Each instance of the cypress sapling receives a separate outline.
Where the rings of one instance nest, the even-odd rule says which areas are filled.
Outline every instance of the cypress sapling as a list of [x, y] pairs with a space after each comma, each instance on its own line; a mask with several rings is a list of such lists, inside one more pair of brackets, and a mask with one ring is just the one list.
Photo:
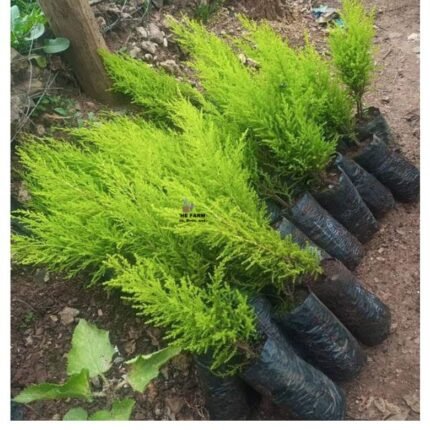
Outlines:
[[125, 54], [113, 54], [103, 49], [100, 53], [109, 76], [112, 80], [114, 90], [130, 96], [133, 102], [145, 108], [144, 115], [153, 120], [164, 121], [168, 120], [166, 113], [166, 104], [175, 99], [180, 95], [184, 96], [197, 105], [204, 104], [204, 100], [200, 93], [188, 83], [179, 81], [174, 78], [161, 69], [155, 69], [146, 63], [135, 59]]
[[176, 280], [168, 271], [168, 262], [164, 264], [152, 259], [138, 257], [135, 265], [131, 265], [122, 258], [111, 259], [109, 263], [117, 275], [105, 284], [110, 288], [119, 288], [133, 304], [134, 308], [150, 323], [166, 330], [166, 339], [170, 344], [195, 354], [205, 354], [210, 352], [213, 358], [212, 370], [221, 369], [224, 374], [236, 373], [243, 364], [250, 358], [250, 345], [258, 340], [254, 310], [249, 306], [247, 297], [236, 288], [232, 288], [225, 282], [222, 265], [218, 266], [206, 286], [198, 287], [186, 276]]
[[334, 26], [330, 29], [329, 38], [329, 44], [333, 62], [337, 69], [340, 77], [349, 89], [352, 96], [356, 102], [358, 119], [363, 119], [363, 104], [362, 99], [366, 90], [369, 85], [375, 69], [373, 56], [375, 48], [373, 42], [375, 35], [374, 23], [375, 15], [375, 11], [366, 12], [365, 8], [360, 0], [343, 0], [340, 15], [344, 23], [344, 26]]

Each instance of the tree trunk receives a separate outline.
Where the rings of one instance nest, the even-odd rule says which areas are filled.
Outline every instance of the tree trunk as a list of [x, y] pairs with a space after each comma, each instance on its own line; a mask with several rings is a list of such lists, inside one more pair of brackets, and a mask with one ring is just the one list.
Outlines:
[[107, 91], [111, 86], [111, 82], [106, 73], [102, 61], [97, 52], [100, 49], [107, 49], [107, 46], [100, 32], [96, 21], [88, 0], [39, 0], [42, 9], [46, 16], [50, 26], [54, 33], [58, 37], [67, 37], [70, 41], [70, 48], [66, 51], [65, 56], [72, 66], [74, 72], [84, 92], [95, 99], [103, 103], [114, 104], [117, 99], [114, 95]]
[[278, 18], [284, 18], [289, 15], [288, 10], [284, 5], [284, 1], [280, 0], [243, 0], [242, 2], [249, 12], [250, 16], [255, 19], [263, 18], [271, 20]]

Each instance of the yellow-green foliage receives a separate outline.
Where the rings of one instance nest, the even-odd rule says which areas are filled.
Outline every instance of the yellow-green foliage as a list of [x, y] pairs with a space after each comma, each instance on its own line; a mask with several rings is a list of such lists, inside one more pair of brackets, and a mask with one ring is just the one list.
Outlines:
[[[20, 150], [21, 161], [27, 169], [26, 182], [33, 196], [33, 210], [20, 214], [20, 222], [33, 233], [28, 237], [16, 237], [14, 249], [16, 258], [25, 264], [46, 264], [53, 270], [62, 270], [72, 275], [84, 269], [93, 269], [95, 280], [104, 275], [103, 263], [107, 255], [118, 253], [127, 257], [137, 254], [150, 255], [162, 248], [174, 262], [184, 266], [185, 256], [178, 252], [178, 246], [193, 249], [192, 244], [207, 250], [204, 256], [212, 255], [219, 259], [226, 259], [248, 280], [253, 279], [253, 288], [263, 288], [272, 282], [281, 290], [285, 281], [294, 281], [306, 274], [314, 274], [318, 269], [318, 260], [314, 252], [302, 250], [289, 240], [280, 241], [277, 233], [268, 226], [264, 207], [260, 206], [257, 195], [248, 185], [249, 174], [241, 165], [243, 144], [229, 145], [228, 156], [220, 145], [218, 130], [206, 120], [188, 103], [183, 101], [175, 105], [178, 126], [184, 127], [184, 133], [165, 132], [141, 121], [121, 118], [86, 129], [77, 129], [71, 133], [83, 143], [80, 148], [64, 142], [30, 143]], [[193, 202], [197, 210], [207, 215], [205, 223], [178, 223], [183, 199]], [[189, 268], [196, 273], [201, 265], [201, 258], [189, 259], [196, 262], [196, 267]]]
[[338, 77], [333, 75], [330, 63], [320, 55], [307, 39], [304, 49], [292, 49], [268, 23], [257, 24], [241, 16], [240, 20], [247, 32], [246, 37], [235, 39], [235, 44], [251, 58], [257, 62], [266, 78], [274, 88], [280, 89], [287, 95], [290, 105], [299, 102], [306, 106], [307, 114], [314, 122], [322, 126], [322, 131], [327, 139], [336, 138], [340, 135], [349, 134], [352, 128], [352, 102]]
[[125, 54], [120, 55], [101, 50], [100, 54], [104, 62], [108, 75], [112, 78], [113, 84], [113, 89], [130, 96], [133, 102], [145, 108], [145, 115], [154, 120], [166, 120], [166, 104], [174, 100], [181, 95], [189, 99], [194, 103], [198, 105], [204, 102], [200, 93], [189, 84], [178, 81], [161, 69], [154, 69], [149, 65], [141, 61], [136, 60]]
[[[51, 271], [61, 272], [70, 277], [86, 270], [93, 284], [107, 276], [114, 277], [109, 284], [132, 294], [135, 305], [156, 324], [166, 328], [169, 339], [193, 352], [214, 350], [216, 366], [224, 362], [237, 351], [237, 344], [251, 340], [256, 333], [251, 310], [246, 306], [246, 297], [229, 286], [245, 286], [252, 294], [272, 284], [282, 292], [285, 282], [291, 283], [305, 275], [314, 275], [320, 271], [318, 255], [310, 249], [301, 250], [290, 238], [281, 241], [278, 234], [269, 227], [264, 208], [249, 185], [249, 173], [243, 166], [243, 142], [229, 143], [215, 126], [187, 101], [180, 100], [170, 106], [173, 121], [180, 131], [165, 131], [141, 120], [118, 117], [91, 127], [72, 130], [73, 143], [53, 140], [30, 140], [18, 150], [25, 172], [24, 179], [32, 197], [29, 209], [14, 214], [31, 234], [27, 236], [14, 235], [13, 240], [13, 257], [18, 263], [45, 266]], [[204, 213], [206, 222], [180, 222], [184, 198], [194, 203], [196, 212]], [[193, 313], [194, 332], [188, 333], [192, 321], [184, 321], [183, 316]]]
[[360, 0], [343, 0], [340, 14], [344, 24], [343, 26], [333, 26], [330, 31], [329, 38], [329, 44], [333, 61], [339, 72], [340, 77], [348, 87], [357, 104], [357, 109], [359, 117], [363, 116], [362, 98], [371, 80], [375, 68], [373, 59], [374, 49], [373, 39], [375, 35], [374, 22], [374, 9], [368, 14]]
[[[231, 47], [225, 42], [198, 23], [185, 19], [180, 22], [171, 20], [170, 25], [179, 42], [191, 56], [191, 65], [196, 71], [205, 91], [205, 95], [220, 111], [229, 130], [248, 131], [248, 137], [260, 175], [260, 181], [265, 178], [264, 187], [287, 199], [294, 193], [315, 183], [320, 172], [324, 170], [335, 151], [335, 134], [340, 132], [341, 117], [349, 120], [348, 99], [335, 87], [325, 63], [310, 46], [300, 53], [290, 50], [275, 33], [266, 26], [254, 27], [256, 38], [265, 39], [265, 45], [249, 51], [262, 52], [261, 57], [256, 56], [264, 66], [257, 70], [252, 70], [245, 66]], [[333, 109], [328, 100], [329, 90], [341, 98], [344, 104]], [[328, 86], [322, 90], [314, 81], [321, 76], [321, 87]], [[279, 56], [285, 52], [285, 59], [278, 60]], [[344, 107], [348, 109], [344, 112], [339, 111]], [[343, 129], [349, 128], [343, 122]], [[334, 129], [333, 123], [340, 129]]]
[[170, 266], [162, 264], [158, 261], [139, 257], [135, 266], [120, 258], [110, 260], [110, 264], [117, 273], [117, 277], [107, 283], [108, 287], [119, 287], [123, 292], [127, 293], [138, 312], [147, 318], [149, 323], [168, 329], [166, 339], [183, 350], [199, 354], [211, 353], [214, 359], [212, 365], [212, 369], [223, 368], [223, 373], [237, 370], [236, 365], [228, 366], [229, 361], [243, 352], [239, 346], [245, 342], [251, 342], [257, 339], [254, 313], [248, 305], [246, 296], [224, 282], [222, 266], [217, 268], [205, 288], [197, 287], [188, 277], [174, 278], [170, 273]]

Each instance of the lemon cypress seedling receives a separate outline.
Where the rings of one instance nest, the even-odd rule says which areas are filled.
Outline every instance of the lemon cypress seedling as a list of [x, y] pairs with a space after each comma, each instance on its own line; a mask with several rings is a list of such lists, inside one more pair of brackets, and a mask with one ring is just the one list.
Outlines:
[[[242, 159], [243, 144], [224, 144], [237, 150], [226, 154], [222, 141], [224, 137], [213, 124], [188, 102], [183, 100], [172, 106], [177, 115], [172, 117], [181, 131], [163, 130], [141, 120], [118, 117], [91, 127], [70, 131], [75, 143], [49, 139], [28, 141], [18, 152], [25, 170], [24, 178], [32, 197], [29, 208], [15, 214], [31, 234], [13, 237], [13, 253], [15, 260], [23, 264], [43, 265], [53, 272], [61, 272], [70, 277], [86, 271], [93, 285], [111, 276], [112, 285], [119, 286], [120, 265], [133, 274], [141, 265], [153, 267], [143, 279], [154, 279], [149, 275], [156, 272], [163, 280], [156, 288], [154, 282], [142, 283], [143, 292], [139, 297], [141, 309], [148, 309], [147, 317], [166, 329], [177, 342], [191, 343], [185, 340], [180, 306], [188, 299], [190, 313], [194, 299], [206, 305], [199, 315], [208, 315], [215, 311], [213, 318], [224, 325], [221, 310], [225, 306], [225, 315], [234, 314], [239, 307], [247, 322], [251, 311], [245, 311], [244, 299], [229, 289], [245, 286], [251, 295], [273, 284], [281, 294], [289, 293], [284, 288], [307, 275], [315, 275], [319, 270], [318, 256], [310, 249], [302, 250], [289, 239], [283, 241], [268, 225], [264, 209], [248, 182], [249, 176]], [[252, 330], [241, 331], [248, 324], [234, 319], [224, 332], [208, 320], [199, 316], [201, 324], [196, 326], [195, 342], [197, 346], [189, 351], [214, 350], [216, 364], [223, 362], [237, 350], [230, 339], [247, 342]], [[184, 213], [183, 200], [189, 200], [204, 217], [204, 222], [180, 222]], [[181, 293], [175, 308], [167, 306], [166, 298], [176, 287]], [[124, 293], [134, 294], [127, 285], [123, 285]], [[222, 267], [223, 281], [213, 281], [220, 278], [218, 267]], [[156, 311], [157, 307], [169, 309], [166, 314]], [[225, 301], [215, 302], [220, 295], [225, 295]]]
[[272, 86], [285, 89], [291, 99], [306, 97], [307, 114], [311, 116], [316, 123], [323, 125], [323, 133], [326, 138], [336, 138], [340, 135], [350, 134], [352, 127], [351, 113], [352, 109], [352, 101], [345, 90], [339, 78], [332, 73], [330, 64], [311, 44], [307, 35], [305, 35], [305, 46], [301, 49], [294, 49], [267, 23], [258, 24], [243, 16], [239, 16], [240, 21], [247, 32], [246, 36], [232, 40], [249, 57], [256, 61], [262, 72], [266, 75]]
[[172, 346], [197, 354], [205, 354], [210, 352], [213, 358], [212, 369], [222, 368], [223, 373], [236, 373], [249, 356], [249, 348], [245, 345], [251, 345], [258, 340], [255, 314], [249, 305], [247, 296], [224, 281], [223, 265], [218, 266], [204, 287], [196, 285], [186, 276], [178, 278], [172, 277], [170, 264], [147, 258], [138, 257], [136, 263], [132, 265], [122, 258], [111, 259], [110, 264], [118, 275], [106, 284], [110, 288], [119, 288], [137, 311], [150, 323], [167, 331], [166, 338]]
[[112, 54], [108, 51], [102, 49], [99, 53], [102, 58], [108, 74], [113, 79], [113, 89], [126, 95], [130, 96], [133, 102], [145, 108], [144, 114], [153, 120], [164, 121], [168, 119], [166, 116], [166, 104], [177, 98], [181, 95], [189, 99], [197, 105], [204, 103], [203, 98], [199, 92], [188, 83], [179, 81], [174, 78], [161, 69], [154, 69], [148, 64], [137, 60], [125, 54]]
[[329, 44], [334, 65], [336, 66], [340, 77], [349, 89], [356, 103], [357, 109], [357, 114], [359, 119], [363, 119], [363, 104], [362, 99], [365, 92], [371, 81], [375, 68], [373, 56], [375, 48], [373, 42], [375, 35], [374, 23], [375, 15], [375, 11], [366, 12], [365, 8], [360, 0], [343, 0], [340, 15], [343, 21], [343, 26], [334, 25], [330, 30], [329, 37]]
[[[350, 106], [347, 95], [339, 90], [338, 83], [334, 82], [327, 65], [309, 45], [300, 53], [283, 44], [279, 37], [266, 26], [258, 26], [244, 21], [251, 31], [250, 39], [260, 43], [260, 48], [247, 47], [258, 54], [255, 58], [260, 66], [255, 71], [244, 65], [232, 47], [198, 23], [185, 19], [180, 22], [171, 20], [171, 26], [180, 43], [191, 56], [190, 64], [195, 69], [203, 87], [205, 96], [218, 108], [229, 128], [235, 127], [242, 132], [248, 129], [248, 141], [251, 145], [260, 175], [257, 185], [260, 189], [271, 190], [288, 202], [293, 195], [317, 183], [320, 174], [325, 170], [335, 151], [337, 136], [349, 129]], [[332, 108], [330, 93], [336, 94], [341, 103]]]

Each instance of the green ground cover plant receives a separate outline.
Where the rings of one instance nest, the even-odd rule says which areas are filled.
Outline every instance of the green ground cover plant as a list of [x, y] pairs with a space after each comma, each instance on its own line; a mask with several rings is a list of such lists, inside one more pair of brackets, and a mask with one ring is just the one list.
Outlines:
[[[88, 420], [92, 421], [107, 420], [128, 420], [134, 407], [135, 401], [130, 398], [122, 398], [120, 391], [125, 384], [129, 384], [134, 390], [140, 393], [144, 392], [149, 382], [158, 376], [160, 368], [173, 357], [180, 353], [180, 349], [171, 346], [147, 355], [139, 355], [127, 361], [128, 371], [124, 380], [118, 383], [109, 380], [106, 374], [112, 367], [112, 358], [117, 353], [109, 339], [109, 333], [82, 319], [74, 329], [71, 348], [67, 355], [67, 371], [68, 379], [62, 384], [45, 383], [30, 385], [20, 392], [12, 401], [26, 404], [37, 401], [67, 399], [78, 399], [90, 402], [97, 398], [104, 398], [111, 410], [98, 410], [89, 415], [86, 409], [79, 407], [72, 408], [64, 415], [63, 420]], [[95, 377], [100, 377], [103, 383], [100, 391], [92, 391], [90, 379]]]
[[373, 42], [375, 35], [374, 21], [375, 19], [375, 9], [367, 12], [360, 0], [343, 0], [340, 15], [343, 21], [343, 26], [334, 26], [330, 29], [329, 38], [329, 43], [331, 55], [340, 77], [348, 88], [356, 103], [357, 111], [357, 115], [359, 119], [363, 119], [363, 96], [371, 81], [375, 68], [373, 55], [375, 50]]

